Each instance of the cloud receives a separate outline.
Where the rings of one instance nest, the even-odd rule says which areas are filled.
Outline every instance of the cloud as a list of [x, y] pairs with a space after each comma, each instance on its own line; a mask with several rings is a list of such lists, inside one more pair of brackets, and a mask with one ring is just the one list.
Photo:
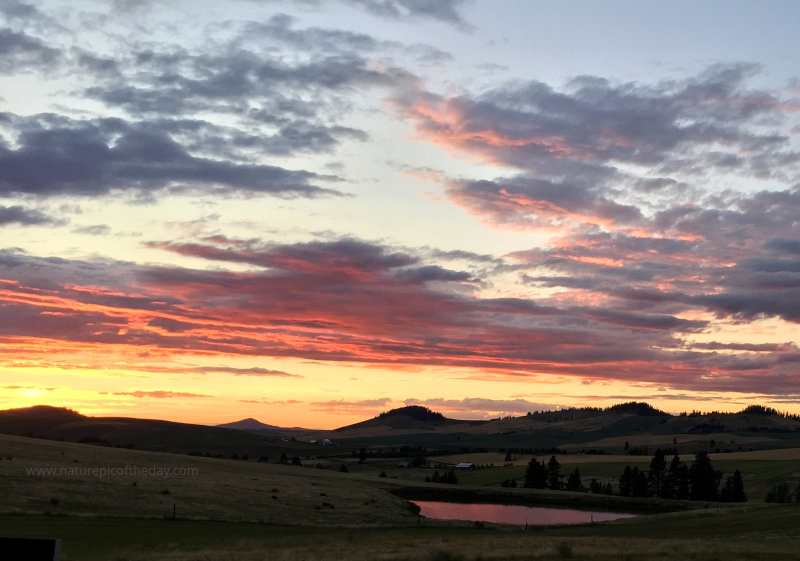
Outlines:
[[[706, 321], [684, 319], [678, 315], [699, 308], [690, 296], [627, 288], [619, 280], [627, 277], [610, 275], [607, 288], [600, 283], [594, 302], [570, 293], [558, 299], [481, 298], [473, 281], [478, 269], [467, 274], [443, 273], [448, 268], [419, 269], [423, 255], [354, 239], [281, 245], [235, 240], [222, 236], [191, 245], [157, 244], [160, 248], [194, 256], [261, 266], [260, 270], [241, 272], [39, 258], [13, 252], [0, 252], [0, 317], [14, 319], [0, 322], [0, 335], [32, 348], [36, 341], [66, 342], [77, 348], [106, 344], [157, 354], [167, 350], [172, 357], [201, 353], [298, 358], [403, 367], [413, 365], [466, 368], [515, 378], [548, 374], [631, 381], [646, 378], [654, 383], [695, 390], [765, 391], [771, 387], [778, 393], [795, 386], [790, 372], [800, 355], [795, 347], [732, 349], [690, 346], [683, 337], [706, 327]], [[174, 372], [226, 372], [242, 375], [282, 375], [279, 371], [213, 367], [175, 367]], [[576, 262], [583, 267], [603, 268], [598, 264]], [[565, 268], [570, 274], [587, 273]]]
[[47, 391], [49, 392], [58, 389], [58, 387], [47, 387], [35, 386], [13, 385], [8, 385], [4, 386], [1, 386], [5, 389], [12, 390], [34, 390]]
[[73, 233], [85, 234], [95, 236], [105, 236], [111, 234], [111, 229], [109, 225], [103, 224], [97, 224], [95, 225], [81, 226], [73, 229]]
[[154, 391], [144, 391], [122, 392], [113, 392], [112, 395], [125, 396], [131, 396], [139, 398], [146, 398], [144, 397], [161, 399], [176, 398], [201, 398], [214, 397], [209, 395], [184, 392], [178, 392], [159, 390]]
[[309, 403], [315, 410], [331, 414], [362, 415], [366, 415], [373, 414], [384, 411], [386, 407], [392, 400], [388, 398], [375, 398], [377, 399], [353, 400], [334, 400]]
[[449, 415], [465, 414], [472, 418], [487, 419], [508, 416], [516, 416], [523, 415], [529, 412], [555, 409], [553, 405], [535, 403], [523, 399], [503, 400], [497, 400], [485, 398], [464, 398], [459, 400], [440, 398], [420, 399], [409, 399], [405, 400], [406, 405], [421, 405]]
[[470, 32], [474, 27], [466, 22], [460, 12], [460, 8], [465, 4], [465, 0], [348, 0], [348, 2], [372, 14], [389, 19], [432, 19], [453, 25], [458, 28]]
[[613, 229], [649, 226], [658, 211], [699, 202], [698, 182], [713, 183], [719, 178], [747, 178], [758, 181], [769, 180], [790, 184], [800, 178], [800, 153], [794, 150], [783, 126], [797, 107], [776, 93], [748, 89], [747, 82], [760, 68], [750, 64], [714, 65], [694, 77], [651, 84], [615, 83], [597, 76], [578, 76], [559, 90], [539, 81], [514, 81], [477, 94], [466, 92], [456, 96], [445, 96], [414, 88], [398, 92], [393, 101], [401, 117], [414, 124], [421, 140], [486, 163], [518, 169], [517, 175], [482, 181], [456, 178], [446, 181], [446, 194], [451, 202], [495, 225], [518, 227], [560, 226], [564, 223]]
[[[217, 37], [208, 29], [206, 40], [190, 48], [161, 43], [133, 41], [106, 54], [91, 52], [74, 36], [70, 48], [9, 30], [0, 31], [1, 71], [16, 75], [33, 69], [44, 73], [56, 61], [63, 76], [85, 76], [74, 95], [106, 106], [105, 116], [85, 112], [71, 119], [68, 112], [22, 116], [9, 113], [0, 115], [0, 160], [4, 173], [0, 181], [0, 196], [34, 195], [45, 198], [56, 195], [102, 196], [123, 190], [147, 201], [164, 192], [278, 195], [288, 197], [309, 197], [340, 194], [335, 190], [319, 184], [341, 179], [311, 170], [284, 168], [287, 158], [312, 154], [331, 154], [343, 143], [369, 139], [365, 131], [341, 123], [350, 113], [360, 92], [405, 83], [414, 79], [407, 71], [366, 58], [368, 54], [395, 47], [362, 34], [316, 28], [297, 29], [291, 17], [277, 16], [263, 22], [231, 23], [232, 34]], [[42, 23], [39, 12], [27, 14]]]
[[5, 74], [17, 73], [21, 71], [37, 70], [51, 68], [60, 60], [60, 52], [56, 49], [48, 47], [44, 42], [23, 33], [7, 29], [0, 29], [0, 73]]
[[255, 399], [241, 399], [237, 402], [256, 404], [279, 405], [296, 405], [304, 403], [297, 400], [277, 400]]
[[105, 195], [115, 190], [151, 193], [167, 189], [225, 194], [235, 191], [290, 196], [314, 196], [336, 192], [311, 184], [315, 180], [330, 180], [335, 178], [304, 171], [291, 171], [275, 166], [239, 163], [194, 156], [166, 133], [143, 124], [133, 125], [117, 119], [81, 121], [42, 115], [37, 117], [16, 119], [20, 132], [15, 150], [0, 146], [0, 166], [5, 170], [0, 182], [0, 195], [26, 194], [48, 196], [65, 194], [89, 196]]
[[272, 377], [292, 377], [301, 378], [302, 376], [296, 374], [292, 374], [278, 370], [266, 369], [257, 367], [245, 368], [222, 367], [214, 366], [206, 366], [204, 367], [197, 367], [188, 369], [186, 371], [202, 373], [227, 373], [236, 376]]
[[38, 210], [27, 209], [18, 205], [8, 207], [0, 205], [0, 226], [9, 224], [32, 225], [45, 225], [58, 223], [57, 221]]

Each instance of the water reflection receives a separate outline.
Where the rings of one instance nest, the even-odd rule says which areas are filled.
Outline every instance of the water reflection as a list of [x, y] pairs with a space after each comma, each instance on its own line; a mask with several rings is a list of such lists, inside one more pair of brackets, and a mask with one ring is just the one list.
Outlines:
[[631, 514], [556, 508], [546, 508], [509, 505], [441, 502], [435, 501], [411, 501], [421, 508], [420, 514], [427, 518], [445, 520], [460, 520], [522, 525], [581, 524], [608, 521], [636, 516]]

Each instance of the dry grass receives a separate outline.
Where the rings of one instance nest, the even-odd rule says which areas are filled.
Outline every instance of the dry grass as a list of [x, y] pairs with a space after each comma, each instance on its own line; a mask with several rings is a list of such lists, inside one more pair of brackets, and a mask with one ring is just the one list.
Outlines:
[[712, 460], [716, 459], [723, 460], [796, 460], [800, 461], [800, 448], [789, 448], [785, 449], [760, 450], [744, 452], [737, 452], [714, 454], [708, 455]]
[[[406, 524], [416, 519], [403, 501], [384, 491], [382, 487], [392, 484], [375, 476], [348, 474], [310, 468], [241, 462], [38, 440], [0, 434], [0, 512], [171, 518], [174, 504], [178, 518], [326, 525], [349, 524], [377, 525]], [[171, 475], [167, 477], [146, 475], [142, 468], [149, 470], [188, 470], [192, 475]], [[132, 471], [139, 467], [140, 472], [129, 475], [91, 475], [91, 469], [110, 469]], [[30, 475], [30, 468], [52, 468], [66, 471], [63, 475]]]

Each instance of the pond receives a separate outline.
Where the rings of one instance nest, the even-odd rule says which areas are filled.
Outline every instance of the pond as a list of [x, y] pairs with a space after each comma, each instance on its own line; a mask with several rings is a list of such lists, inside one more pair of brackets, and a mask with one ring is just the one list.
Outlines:
[[637, 516], [632, 514], [557, 508], [549, 508], [512, 505], [440, 502], [436, 501], [415, 501], [410, 502], [420, 507], [420, 515], [427, 518], [443, 520], [456, 520], [477, 521], [506, 524], [529, 525], [582, 524], [608, 521]]

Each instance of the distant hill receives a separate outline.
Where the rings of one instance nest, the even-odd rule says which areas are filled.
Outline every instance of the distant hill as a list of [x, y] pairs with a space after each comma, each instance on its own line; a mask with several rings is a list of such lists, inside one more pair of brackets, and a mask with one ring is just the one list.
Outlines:
[[250, 431], [254, 431], [267, 430], [272, 431], [277, 430], [281, 430], [281, 427], [276, 426], [263, 423], [253, 418], [247, 418], [242, 420], [216, 425], [217, 427], [231, 429]]
[[[346, 454], [348, 446], [402, 447], [417, 446], [440, 450], [514, 449], [529, 452], [555, 449], [573, 451], [587, 450], [596, 453], [646, 453], [658, 447], [667, 448], [678, 447], [683, 452], [692, 452], [702, 447], [720, 452], [765, 448], [800, 447], [800, 416], [781, 413], [769, 407], [752, 405], [737, 413], [695, 412], [670, 415], [642, 402], [628, 402], [605, 408], [590, 407], [534, 412], [522, 416], [480, 421], [452, 419], [422, 406], [409, 406], [385, 412], [371, 419], [329, 431], [317, 431], [276, 427], [253, 419], [245, 419], [215, 427], [156, 420], [115, 417], [89, 417], [68, 409], [42, 406], [0, 411], [0, 433], [111, 446], [227, 457], [274, 458], [283, 454], [305, 456]], [[331, 439], [338, 446], [320, 447], [310, 443]]]
[[484, 421], [471, 421], [451, 419], [439, 413], [422, 406], [407, 406], [385, 412], [372, 419], [336, 429], [334, 433], [345, 433], [349, 436], [363, 435], [370, 436], [384, 432], [428, 432], [435, 431], [445, 428], [452, 428], [456, 426], [465, 428], [486, 422]]
[[612, 406], [606, 409], [606, 411], [617, 413], [624, 413], [642, 416], [664, 416], [669, 417], [670, 415], [663, 411], [659, 410], [644, 402], [628, 402]]
[[157, 420], [117, 417], [89, 417], [68, 409], [45, 406], [36, 406], [27, 408], [0, 410], [0, 433], [72, 442], [199, 455], [249, 457], [276, 456], [276, 447], [287, 448], [281, 442], [281, 434], [260, 434], [243, 430], [235, 431], [225, 428]]

